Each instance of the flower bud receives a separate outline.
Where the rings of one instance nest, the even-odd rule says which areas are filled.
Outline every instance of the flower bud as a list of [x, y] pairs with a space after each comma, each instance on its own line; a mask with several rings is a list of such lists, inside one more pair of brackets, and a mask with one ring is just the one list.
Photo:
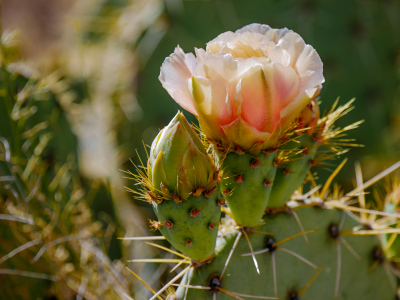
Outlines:
[[177, 201], [177, 199], [183, 200], [188, 198], [191, 194], [195, 194], [200, 189], [207, 191], [208, 187], [212, 188], [213, 182], [213, 164], [210, 158], [206, 152], [200, 139], [196, 133], [189, 124], [182, 113], [179, 112], [165, 128], [161, 130], [153, 142], [151, 148], [148, 163], [148, 172], [149, 180], [154, 192], [160, 194], [166, 199]]

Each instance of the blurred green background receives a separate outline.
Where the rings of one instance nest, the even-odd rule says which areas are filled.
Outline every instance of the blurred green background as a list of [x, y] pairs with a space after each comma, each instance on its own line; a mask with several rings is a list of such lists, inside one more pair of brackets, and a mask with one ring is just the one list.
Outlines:
[[[347, 154], [349, 161], [337, 179], [347, 190], [353, 186], [354, 162], [360, 160], [365, 180], [400, 159], [400, 0], [302, 0], [298, 1], [246, 0], [187, 1], [177, 0], [87, 0], [82, 1], [54, 0], [19, 1], [5, 0], [0, 3], [2, 32], [2, 91], [12, 87], [16, 99], [29, 81], [37, 82], [36, 90], [24, 104], [39, 110], [32, 121], [22, 123], [13, 119], [11, 110], [7, 110], [5, 92], [1, 97], [0, 133], [11, 145], [13, 159], [22, 167], [35, 154], [31, 151], [21, 151], [20, 135], [40, 123], [50, 124], [46, 130], [54, 136], [44, 152], [39, 155], [42, 163], [52, 161], [41, 174], [51, 182], [62, 167], [68, 162], [71, 177], [75, 176], [84, 195], [81, 201], [90, 208], [92, 222], [102, 220], [102, 229], [107, 231], [112, 223], [114, 228], [107, 238], [96, 241], [101, 249], [121, 271], [129, 283], [127, 289], [136, 295], [146, 295], [144, 289], [122, 268], [128, 258], [159, 254], [141, 244], [123, 243], [117, 240], [117, 236], [149, 235], [146, 219], [154, 217], [148, 204], [138, 201], [124, 190], [124, 186], [134, 187], [133, 182], [124, 179], [120, 169], [135, 171], [129, 159], [140, 165], [139, 157], [146, 158], [143, 143], [149, 145], [160, 129], [164, 127], [180, 108], [169, 96], [158, 80], [159, 70], [164, 59], [172, 53], [178, 44], [187, 52], [194, 51], [194, 47], [204, 48], [206, 43], [224, 31], [233, 31], [249, 23], [263, 23], [275, 28], [287, 27], [298, 33], [317, 50], [324, 64], [325, 82], [320, 96], [322, 111], [329, 109], [339, 95], [341, 105], [356, 96], [355, 109], [337, 123], [342, 126], [362, 119], [366, 121], [358, 129], [349, 132], [349, 136], [366, 146], [353, 149]], [[15, 289], [23, 281], [0, 273], [0, 298], [17, 299]], [[161, 278], [165, 278], [165, 270], [149, 266], [131, 266], [156, 288]], [[9, 235], [1, 233], [0, 240], [0, 258], [21, 244], [12, 240], [15, 233]], [[46, 296], [67, 299], [71, 296], [45, 284]], [[81, 266], [74, 275], [80, 283], [86, 270], [80, 259], [74, 258], [69, 263]], [[4, 209], [10, 204], [10, 189], [0, 181]], [[73, 297], [79, 295], [79, 287], [65, 279], [66, 288]], [[17, 295], [20, 299], [45, 299], [40, 288], [32, 298], [23, 293]], [[73, 226], [48, 239], [52, 240], [79, 230]], [[79, 255], [82, 246], [69, 242], [69, 252]], [[66, 185], [63, 189], [67, 201], [77, 187]], [[12, 266], [23, 265], [34, 270], [24, 259], [13, 258]], [[28, 195], [34, 183], [21, 177]], [[321, 182], [331, 171], [317, 168]], [[32, 207], [30, 213], [40, 216], [43, 208]], [[39, 189], [53, 201], [44, 183]], [[104, 298], [116, 299], [114, 294], [101, 293]], [[0, 229], [7, 227], [7, 222], [0, 220]], [[40, 248], [32, 248], [31, 259]], [[88, 284], [94, 295], [99, 290]], [[19, 32], [16, 38], [9, 34], [15, 30]], [[197, 121], [186, 112], [186, 116], [192, 121]], [[3, 170], [0, 176], [10, 175]], [[41, 229], [36, 234], [44, 236]]]

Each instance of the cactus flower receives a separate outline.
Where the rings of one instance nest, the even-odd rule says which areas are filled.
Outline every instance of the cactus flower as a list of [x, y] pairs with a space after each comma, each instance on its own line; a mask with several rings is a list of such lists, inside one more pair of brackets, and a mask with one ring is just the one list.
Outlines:
[[321, 60], [314, 48], [306, 44], [298, 34], [288, 29], [273, 29], [266, 25], [252, 24], [233, 32], [225, 32], [207, 44], [206, 49], [195, 49], [196, 55], [191, 53], [185, 54], [179, 46], [163, 63], [159, 79], [164, 87], [175, 101], [185, 109], [198, 117], [201, 128], [210, 140], [226, 149], [239, 147], [244, 150], [255, 152], [274, 147], [286, 128], [300, 113], [308, 103], [318, 95], [324, 81]]
[[153, 188], [153, 191], [167, 199], [173, 199], [176, 203], [186, 198], [193, 194], [198, 194], [208, 189], [213, 183], [213, 165], [211, 159], [207, 154], [199, 137], [187, 121], [182, 113], [178, 112], [171, 122], [163, 129], [159, 133], [153, 142], [151, 148], [148, 163], [148, 173], [150, 184]]

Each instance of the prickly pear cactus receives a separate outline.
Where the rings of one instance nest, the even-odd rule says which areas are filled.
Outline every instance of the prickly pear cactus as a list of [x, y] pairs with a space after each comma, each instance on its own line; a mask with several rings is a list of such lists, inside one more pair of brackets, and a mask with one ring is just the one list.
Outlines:
[[[356, 188], [345, 195], [331, 183], [346, 161], [341, 163], [324, 184], [318, 185], [311, 169], [345, 153], [348, 147], [357, 146], [351, 139], [345, 139], [346, 131], [357, 127], [359, 122], [340, 128], [335, 125], [336, 121], [352, 109], [352, 101], [337, 108], [338, 99], [330, 111], [321, 116], [317, 98], [323, 82], [322, 63], [316, 51], [297, 34], [287, 29], [272, 29], [267, 25], [252, 24], [234, 32], [225, 33], [208, 43], [206, 49], [196, 49], [196, 59], [193, 54], [185, 54], [179, 46], [162, 64], [160, 82], [179, 105], [199, 118], [201, 140], [180, 112], [158, 135], [152, 145], [146, 172], [136, 176], [142, 187], [142, 196], [153, 205], [158, 221], [150, 221], [152, 228], [157, 229], [180, 253], [159, 245], [153, 245], [175, 255], [179, 258], [135, 260], [131, 262], [154, 262], [177, 263], [173, 270], [182, 265], [187, 266], [157, 292], [146, 285], [155, 294], [150, 299], [213, 300], [256, 298], [261, 299], [375, 299], [390, 300], [398, 296], [396, 277], [400, 278], [395, 259], [398, 254], [397, 202], [389, 203], [378, 211], [367, 209], [363, 190], [400, 166], [400, 162], [364, 184], [358, 172]], [[172, 286], [178, 287], [176, 292], [170, 290]]]

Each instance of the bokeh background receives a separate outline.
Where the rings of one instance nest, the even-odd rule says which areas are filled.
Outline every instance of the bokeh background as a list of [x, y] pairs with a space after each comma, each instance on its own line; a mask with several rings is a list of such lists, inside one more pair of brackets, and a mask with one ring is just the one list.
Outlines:
[[[21, 217], [15, 210], [32, 217], [32, 222], [14, 222], [0, 219], [0, 299], [129, 299], [127, 295], [148, 298], [148, 292], [123, 266], [128, 266], [143, 277], [153, 288], [160, 288], [160, 281], [167, 278], [166, 266], [126, 264], [127, 259], [161, 255], [144, 243], [120, 241], [116, 237], [150, 235], [146, 220], [154, 217], [147, 204], [137, 199], [123, 187], [134, 188], [134, 182], [126, 179], [120, 170], [134, 170], [133, 163], [140, 165], [139, 157], [146, 159], [144, 145], [150, 145], [159, 130], [167, 124], [179, 108], [162, 87], [158, 80], [160, 65], [178, 44], [187, 52], [194, 51], [194, 47], [205, 48], [205, 43], [225, 31], [233, 31], [249, 23], [263, 23], [275, 28], [286, 27], [295, 31], [317, 50], [324, 64], [325, 83], [320, 96], [322, 111], [328, 110], [338, 96], [342, 105], [355, 96], [355, 109], [338, 122], [340, 127], [362, 119], [366, 121], [357, 129], [349, 132], [349, 136], [364, 146], [352, 149], [346, 156], [350, 160], [336, 180], [347, 190], [353, 186], [354, 162], [360, 161], [365, 180], [400, 159], [400, 0], [218, 0], [214, 1], [152, 0], [1, 0], [0, 4], [1, 14], [1, 56], [0, 135], [3, 139], [0, 148], [0, 215], [11, 214]], [[80, 209], [78, 213], [82, 220], [63, 218], [63, 212], [71, 203]], [[315, 168], [322, 182], [339, 161], [332, 161], [332, 168]], [[189, 120], [196, 122], [194, 118], [185, 113]], [[43, 255], [34, 259], [41, 250]]]

